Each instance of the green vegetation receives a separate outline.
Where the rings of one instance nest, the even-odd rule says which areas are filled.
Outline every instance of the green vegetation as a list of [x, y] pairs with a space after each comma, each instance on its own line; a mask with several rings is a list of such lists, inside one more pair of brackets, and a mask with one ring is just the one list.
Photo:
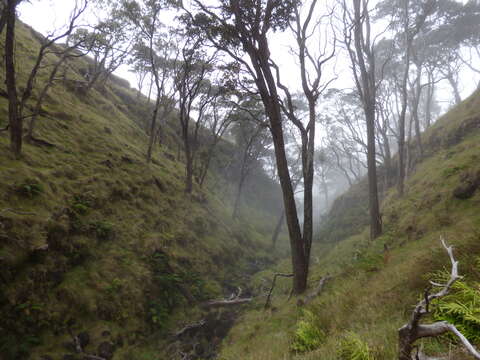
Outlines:
[[311, 351], [319, 347], [323, 340], [325, 336], [321, 329], [319, 329], [315, 322], [315, 315], [311, 311], [307, 310], [303, 310], [303, 314], [302, 319], [298, 322], [291, 348], [293, 351], [302, 353], [304, 352]]
[[[0, 354], [7, 359], [39, 358], [43, 354], [57, 359], [70, 352], [63, 344], [73, 341], [69, 333], [89, 332], [90, 338], [86, 352], [95, 353], [101, 342], [107, 340], [116, 343], [119, 337], [123, 346], [116, 346], [115, 359], [158, 359], [170, 333], [201, 316], [197, 308], [189, 304], [186, 290], [196, 302], [223, 296], [224, 285], [246, 287], [245, 275], [256, 271], [250, 266], [258, 259], [271, 263], [275, 256], [269, 252], [270, 235], [279, 192], [265, 174], [257, 172], [255, 186], [260, 189], [262, 196], [251, 195], [242, 204], [241, 218], [231, 220], [233, 190], [236, 184], [219, 173], [221, 160], [215, 159], [205, 188], [195, 187], [191, 197], [184, 194], [184, 164], [171, 154], [177, 142], [174, 123], [168, 123], [164, 146], [155, 146], [151, 165], [145, 164], [147, 138], [143, 129], [149, 113], [149, 105], [132, 89], [114, 77], [101, 90], [93, 89], [87, 94], [81, 93], [68, 81], [59, 81], [51, 88], [39, 119], [36, 136], [55, 146], [25, 143], [22, 159], [17, 160], [9, 155], [7, 132], [0, 133], [0, 316]], [[29, 27], [20, 24], [17, 32], [19, 81], [25, 81], [24, 70], [34, 64], [30, 54], [39, 47]], [[80, 58], [71, 61], [68, 73], [69, 80], [82, 79], [79, 70], [87, 66], [86, 59]], [[223, 141], [220, 158], [231, 158], [232, 145]], [[7, 101], [2, 97], [0, 102], [1, 124], [7, 112]], [[46, 74], [42, 70], [37, 83], [45, 82]]]
[[[473, 333], [477, 334], [478, 306], [477, 302], [479, 274], [477, 265], [480, 248], [480, 194], [478, 190], [467, 198], [457, 198], [457, 188], [480, 170], [479, 151], [478, 109], [480, 109], [480, 93], [477, 92], [441, 118], [425, 135], [427, 156], [416, 167], [406, 183], [406, 195], [399, 199], [395, 188], [389, 190], [383, 195], [382, 211], [385, 234], [373, 241], [369, 240], [368, 230], [364, 225], [356, 227], [356, 233], [336, 243], [324, 240], [321, 233], [315, 245], [310, 283], [313, 288], [325, 274], [334, 275], [320, 295], [305, 307], [313, 316], [320, 335], [315, 337], [320, 343], [314, 350], [303, 353], [290, 353], [291, 346], [297, 342], [299, 325], [304, 325], [303, 315], [298, 310], [295, 299], [288, 301], [290, 286], [289, 280], [280, 280], [274, 293], [272, 304], [275, 311], [250, 310], [233, 328], [222, 349], [222, 359], [228, 360], [241, 358], [246, 360], [293, 359], [323, 360], [348, 359], [394, 359], [397, 355], [398, 328], [406, 323], [414, 305], [422, 295], [430, 280], [438, 280], [437, 271], [450, 271], [450, 262], [439, 240], [441, 234], [454, 246], [460, 274], [466, 276], [465, 281], [458, 282], [451, 294], [440, 302], [432, 302], [433, 315], [425, 322], [448, 318], [469, 334], [476, 345], [480, 343]], [[430, 356], [450, 351], [455, 359], [468, 359], [457, 347], [453, 338], [443, 337], [439, 339], [425, 339], [418, 342]], [[347, 224], [355, 217], [360, 225], [365, 218], [365, 210], [354, 206], [342, 216], [341, 210], [344, 199], [340, 198], [334, 206], [330, 224]], [[257, 287], [272, 278], [272, 272], [288, 272], [291, 264], [287, 260], [275, 268], [256, 275], [252, 283]], [[362, 183], [350, 189], [346, 197], [351, 198], [366, 198], [365, 187]], [[352, 225], [347, 232], [353, 231]]]

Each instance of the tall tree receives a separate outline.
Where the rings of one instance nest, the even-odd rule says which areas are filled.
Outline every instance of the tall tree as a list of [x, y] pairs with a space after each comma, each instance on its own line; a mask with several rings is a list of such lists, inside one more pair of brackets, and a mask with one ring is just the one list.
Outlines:
[[376, 75], [375, 40], [371, 38], [372, 34], [368, 5], [368, 1], [364, 0], [352, 0], [352, 7], [348, 6], [345, 0], [343, 3], [343, 8], [344, 38], [351, 62], [353, 75], [355, 82], [357, 91], [361, 100], [365, 116], [367, 131], [367, 153], [369, 196], [370, 226], [370, 237], [374, 239], [382, 234], [382, 223], [380, 215], [378, 192], [376, 160], [375, 121], [376, 117], [376, 93], [378, 85]]
[[[299, 221], [294, 193], [287, 158], [282, 121], [282, 111], [274, 71], [271, 66], [271, 57], [269, 46], [268, 35], [273, 31], [286, 29], [291, 19], [295, 7], [299, 4], [298, 0], [279, 1], [271, 0], [220, 0], [221, 13], [218, 7], [208, 7], [198, 0], [193, 1], [201, 10], [200, 14], [192, 15], [196, 25], [202, 28], [211, 42], [220, 50], [228, 54], [241, 64], [254, 80], [257, 89], [265, 108], [273, 141], [279, 177], [282, 190], [286, 217], [289, 233], [292, 256], [293, 278], [293, 292], [299, 295], [306, 290], [308, 273], [308, 258], [311, 244], [304, 240]], [[246, 59], [243, 54], [247, 55]]]
[[[330, 53], [325, 52], [328, 46], [325, 39], [318, 38], [324, 29], [322, 20], [327, 17], [318, 17], [317, 0], [313, 0], [305, 4], [305, 10], [297, 3], [293, 4], [293, 20], [290, 27], [296, 42], [294, 52], [300, 65], [299, 72], [303, 94], [307, 102], [307, 113], [305, 121], [296, 105], [288, 87], [281, 83], [279, 67], [274, 64], [278, 86], [282, 89], [285, 96], [285, 101], [281, 103], [282, 110], [300, 132], [303, 185], [303, 226], [302, 233], [304, 245], [306, 268], [308, 274], [313, 232], [313, 193], [314, 171], [314, 156], [318, 101], [321, 94], [334, 79], [324, 80], [323, 75], [325, 64], [335, 56], [336, 38], [334, 33]], [[305, 18], [301, 15], [306, 12]], [[313, 35], [318, 37], [312, 40]]]

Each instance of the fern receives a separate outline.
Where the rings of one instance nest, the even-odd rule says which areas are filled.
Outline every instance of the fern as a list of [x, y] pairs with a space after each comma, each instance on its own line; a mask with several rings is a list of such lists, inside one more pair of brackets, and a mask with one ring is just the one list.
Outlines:
[[[466, 336], [469, 341], [476, 343], [480, 342], [480, 292], [477, 284], [472, 285], [464, 281], [459, 280], [454, 283], [451, 293], [439, 299], [433, 313], [434, 319], [440, 321], [447, 321], [455, 326]], [[450, 275], [444, 273], [439, 275], [442, 279]]]
[[307, 310], [303, 310], [303, 318], [298, 322], [297, 327], [295, 334], [294, 339], [291, 345], [291, 349], [296, 352], [304, 352], [311, 351], [319, 347], [324, 340], [325, 336], [324, 332], [320, 329], [316, 323], [316, 319], [315, 315], [311, 312]]
[[346, 334], [339, 344], [338, 353], [339, 359], [346, 360], [374, 360], [374, 358], [368, 345], [368, 344], [361, 339], [357, 333], [351, 331], [346, 333]]

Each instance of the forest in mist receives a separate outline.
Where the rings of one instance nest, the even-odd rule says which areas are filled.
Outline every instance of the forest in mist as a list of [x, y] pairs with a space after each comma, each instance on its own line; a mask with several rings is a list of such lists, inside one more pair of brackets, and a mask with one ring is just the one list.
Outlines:
[[[476, 0], [303, 0], [95, 0], [39, 1], [5, 0], [0, 3], [1, 64], [2, 75], [0, 133], [8, 145], [1, 157], [19, 167], [31, 165], [30, 155], [58, 148], [49, 138], [57, 130], [43, 125], [53, 113], [50, 104], [68, 109], [68, 102], [51, 93], [62, 87], [93, 108], [95, 100], [114, 92], [113, 106], [128, 114], [141, 130], [141, 163], [152, 169], [162, 163], [158, 154], [181, 164], [181, 186], [185, 197], [206, 199], [208, 191], [229, 204], [224, 211], [230, 220], [241, 222], [253, 206], [268, 214], [269, 250], [281, 248], [291, 267], [291, 296], [306, 296], [301, 304], [310, 302], [308, 291], [316, 245], [322, 249], [332, 242], [324, 230], [333, 217], [347, 215], [349, 204], [345, 193], [364, 186], [366, 195], [359, 206], [368, 222], [368, 238], [372, 243], [391, 231], [382, 211], [383, 200], [403, 202], [408, 196], [407, 182], [414, 176], [416, 167], [438, 150], [429, 134], [442, 114], [457, 107], [480, 83], [480, 2]], [[400, 335], [399, 360], [411, 359], [416, 339], [459, 330], [448, 327], [422, 328], [420, 318], [429, 311], [429, 301], [445, 295], [441, 292], [432, 295], [426, 290], [424, 302], [417, 305], [411, 321]], [[451, 278], [438, 286], [447, 292], [458, 278], [456, 261], [448, 242], [442, 242], [452, 262]], [[40, 26], [31, 32], [34, 40], [19, 42], [20, 20]], [[90, 144], [95, 155], [108, 153], [100, 149], [108, 139], [95, 138]], [[24, 190], [33, 197], [42, 191], [29, 183]], [[245, 302], [240, 290], [226, 302]], [[113, 119], [105, 129], [108, 136], [117, 130]], [[472, 355], [480, 357], [471, 344], [460, 339]], [[3, 209], [22, 216], [22, 210]], [[480, 182], [477, 178], [468, 182], [476, 187]], [[277, 243], [282, 234], [286, 240], [282, 246]], [[165, 187], [154, 177], [159, 190]], [[386, 241], [382, 253], [390, 251]], [[359, 226], [357, 219], [345, 220]], [[191, 294], [184, 297], [193, 302]]]

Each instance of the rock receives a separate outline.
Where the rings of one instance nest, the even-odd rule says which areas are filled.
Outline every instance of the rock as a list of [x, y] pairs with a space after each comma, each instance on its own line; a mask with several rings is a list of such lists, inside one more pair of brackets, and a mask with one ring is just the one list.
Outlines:
[[108, 360], [112, 359], [115, 349], [114, 345], [110, 342], [102, 342], [98, 347], [97, 351], [98, 355], [99, 356]]
[[75, 355], [71, 354], [65, 354], [64, 356], [63, 354], [62, 360], [78, 360], [78, 359]]
[[125, 155], [121, 157], [121, 160], [126, 163], [129, 164], [133, 164], [134, 162], [134, 160], [129, 157]]
[[164, 155], [165, 157], [171, 161], [175, 161], [175, 156], [169, 153], [165, 152]]
[[203, 354], [204, 356], [205, 350], [204, 346], [200, 343], [197, 343], [194, 347], [195, 354], [200, 357], [202, 357]]
[[461, 177], [461, 183], [454, 189], [453, 194], [455, 198], [462, 199], [467, 199], [473, 196], [475, 192], [480, 185], [480, 173], [475, 174], [467, 173]]
[[63, 345], [64, 349], [65, 349], [71, 352], [76, 352], [76, 347], [74, 343], [72, 342], [64, 342]]
[[106, 127], [104, 127], [104, 131], [105, 133], [110, 135], [111, 133], [112, 135], [112, 130], [110, 128]]
[[123, 337], [120, 335], [118, 335], [116, 339], [116, 345], [119, 347], [123, 347], [124, 343]]
[[101, 164], [106, 166], [111, 169], [114, 167], [113, 163], [108, 159], [103, 161], [102, 160]]
[[79, 343], [82, 349], [86, 349], [85, 348], [90, 342], [90, 338], [88, 332], [84, 331], [85, 332], [80, 332], [77, 336]]
[[107, 337], [111, 336], [111, 335], [110, 331], [106, 330], [101, 333], [102, 337]]

